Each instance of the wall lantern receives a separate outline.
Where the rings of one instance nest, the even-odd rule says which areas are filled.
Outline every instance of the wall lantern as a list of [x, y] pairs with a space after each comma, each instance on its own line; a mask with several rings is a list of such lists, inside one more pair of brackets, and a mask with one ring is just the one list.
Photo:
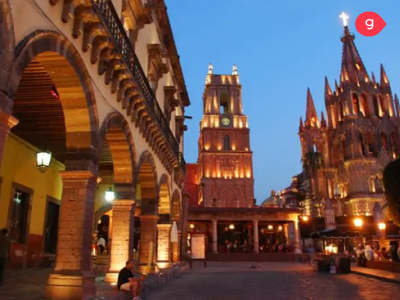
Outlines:
[[235, 228], [234, 224], [230, 224], [229, 227], [230, 230], [234, 230]]
[[40, 151], [42, 152], [38, 152], [36, 156], [37, 156], [37, 167], [38, 169], [41, 173], [45, 173], [47, 170], [49, 168], [52, 156], [52, 153], [48, 151]]
[[301, 219], [305, 222], [307, 222], [309, 219], [309, 217], [305, 215], [301, 216]]
[[381, 230], [382, 231], [386, 229], [386, 224], [382, 222], [381, 221], [378, 225], [379, 230]]
[[363, 226], [363, 220], [359, 218], [355, 218], [357, 219], [353, 219], [355, 220], [353, 221], [355, 226], [358, 228], [359, 228]]
[[191, 224], [189, 225], [190, 229], [194, 229], [195, 225], [193, 224]]
[[115, 193], [112, 189], [111, 186], [110, 188], [106, 190], [105, 195], [105, 199], [109, 202], [113, 201], [115, 198]]

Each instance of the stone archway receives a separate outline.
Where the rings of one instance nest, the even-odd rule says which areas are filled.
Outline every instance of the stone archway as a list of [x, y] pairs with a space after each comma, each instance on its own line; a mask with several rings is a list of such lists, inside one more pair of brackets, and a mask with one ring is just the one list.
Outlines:
[[170, 266], [171, 260], [170, 250], [171, 250], [170, 234], [171, 228], [171, 206], [170, 183], [169, 178], [165, 173], [160, 178], [158, 195], [159, 199], [159, 218], [157, 226], [158, 241], [157, 242], [157, 264], [159, 268], [165, 268]]
[[177, 225], [178, 233], [178, 242], [176, 243], [172, 243], [172, 261], [176, 263], [178, 260], [179, 262], [182, 245], [182, 238], [183, 228], [185, 221], [184, 217], [182, 214], [182, 204], [181, 197], [179, 192], [180, 191], [176, 189], [173, 193], [171, 199], [171, 217], [173, 222], [175, 221]]
[[66, 158], [65, 164], [69, 167], [68, 160], [71, 164], [76, 158], [78, 153], [81, 162], [83, 158], [97, 164], [97, 156], [96, 149], [98, 145], [98, 119], [95, 96], [89, 75], [85, 67], [84, 63], [76, 49], [62, 36], [59, 33], [51, 31], [36, 31], [25, 38], [16, 48], [16, 59], [12, 68], [11, 76], [6, 89], [8, 95], [16, 95], [24, 72], [30, 64], [35, 63], [35, 67], [39, 66], [43, 68], [47, 71], [55, 85], [64, 114], [66, 137], [66, 148], [70, 154]]
[[[91, 258], [90, 247], [92, 230], [94, 205], [94, 195], [97, 173], [98, 118], [95, 98], [89, 75], [77, 50], [61, 34], [51, 31], [36, 31], [25, 38], [15, 49], [15, 59], [3, 93], [13, 96], [12, 113], [19, 120], [19, 124], [12, 129], [13, 133], [26, 142], [42, 150], [50, 150], [54, 158], [65, 165], [65, 170], [60, 173], [62, 184], [62, 193], [58, 227], [58, 240], [71, 242], [57, 244], [56, 263], [54, 273], [50, 274], [46, 292], [48, 297], [66, 298], [70, 299], [81, 298], [83, 294], [93, 293], [93, 278], [81, 274], [91, 274]], [[64, 276], [68, 274], [74, 274], [68, 279]], [[40, 75], [35, 82], [35, 75]], [[47, 149], [42, 148], [45, 143]]]
[[[135, 171], [136, 151], [129, 125], [125, 118], [119, 113], [114, 112], [109, 114], [103, 123], [100, 131], [101, 141], [99, 148], [101, 150], [99, 158], [99, 175], [103, 178], [107, 178], [107, 182], [114, 186], [115, 192], [115, 198], [112, 202], [112, 217], [111, 244], [110, 269], [106, 276], [106, 281], [112, 282], [116, 282], [118, 271], [124, 267], [127, 260], [132, 259], [133, 239], [133, 227], [135, 191], [133, 184]], [[97, 200], [101, 199], [99, 196]]]
[[14, 35], [14, 29], [13, 22], [9, 0], [0, 0], [0, 78], [3, 80], [0, 80], [0, 105], [1, 109], [7, 113], [11, 113], [11, 99], [7, 97], [12, 97], [13, 95], [5, 94], [7, 95], [1, 94], [6, 92], [7, 81], [10, 76], [11, 72], [12, 63], [14, 59], [15, 40]]
[[[144, 151], [141, 155], [137, 167], [137, 173], [135, 185], [138, 191], [137, 195], [140, 195], [140, 200], [137, 201], [140, 205], [141, 215], [139, 216], [140, 220], [140, 235], [139, 258], [139, 270], [143, 271], [146, 270], [146, 266], [150, 261], [153, 271], [154, 269], [156, 260], [157, 240], [157, 227], [159, 207], [158, 191], [157, 172], [153, 156], [150, 152]], [[149, 253], [152, 253], [152, 257], [149, 257]], [[150, 245], [152, 245], [152, 249], [150, 249]]]

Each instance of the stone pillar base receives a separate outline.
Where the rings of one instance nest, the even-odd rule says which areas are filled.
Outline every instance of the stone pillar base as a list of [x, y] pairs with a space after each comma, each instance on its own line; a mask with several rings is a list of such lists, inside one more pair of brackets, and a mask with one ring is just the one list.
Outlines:
[[117, 283], [118, 281], [118, 277], [119, 271], [110, 271], [106, 273], [104, 280], [104, 282], [109, 283]]
[[59, 273], [54, 273], [50, 274], [48, 280], [45, 293], [45, 299], [52, 300], [50, 299], [65, 300], [87, 300], [95, 298], [96, 294], [96, 289], [95, 280], [92, 272], [61, 272]]
[[156, 263], [159, 269], [165, 269], [171, 267], [172, 263], [169, 261], [157, 261], [157, 263]]
[[[137, 272], [142, 273], [142, 274], [146, 272], [147, 270], [147, 264], [138, 264], [137, 267]], [[155, 273], [157, 269], [158, 268], [156, 264], [153, 263], [151, 266], [150, 271], [150, 273]]]
[[294, 248], [294, 253], [297, 254], [302, 254], [302, 250], [300, 246], [299, 245], [295, 245]]

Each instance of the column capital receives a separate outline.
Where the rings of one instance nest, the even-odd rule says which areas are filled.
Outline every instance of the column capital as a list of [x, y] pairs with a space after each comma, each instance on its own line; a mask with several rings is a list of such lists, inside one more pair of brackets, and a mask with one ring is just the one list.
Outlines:
[[91, 171], [87, 170], [71, 170], [66, 171], [60, 171], [59, 173], [63, 181], [66, 180], [73, 181], [77, 181], [86, 179], [97, 178], [95, 174]]
[[157, 228], [167, 229], [171, 228], [172, 225], [170, 224], [157, 224]]
[[114, 187], [116, 195], [116, 199], [122, 199], [120, 200], [129, 199], [135, 199], [136, 194], [136, 190], [132, 183], [128, 182], [129, 183], [116, 183], [118, 182], [114, 183]]
[[0, 124], [4, 124], [5, 125], [10, 129], [11, 129], [19, 123], [19, 120], [17, 119], [13, 116], [0, 109]]
[[134, 204], [135, 206], [135, 201], [131, 199], [114, 199], [112, 203], [112, 208], [115, 209], [126, 209], [128, 206], [130, 210]]
[[144, 220], [142, 221], [150, 220], [148, 221], [153, 220], [158, 220], [159, 218], [159, 216], [157, 215], [140, 215], [139, 217], [140, 221]]

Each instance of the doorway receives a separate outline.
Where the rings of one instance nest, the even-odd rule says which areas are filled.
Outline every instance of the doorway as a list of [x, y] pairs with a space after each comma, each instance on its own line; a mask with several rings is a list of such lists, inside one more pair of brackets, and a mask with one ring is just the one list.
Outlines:
[[57, 245], [58, 237], [59, 213], [60, 209], [60, 205], [54, 201], [48, 200], [47, 207], [46, 219], [45, 230], [45, 235], [44, 252], [48, 254], [56, 254]]

